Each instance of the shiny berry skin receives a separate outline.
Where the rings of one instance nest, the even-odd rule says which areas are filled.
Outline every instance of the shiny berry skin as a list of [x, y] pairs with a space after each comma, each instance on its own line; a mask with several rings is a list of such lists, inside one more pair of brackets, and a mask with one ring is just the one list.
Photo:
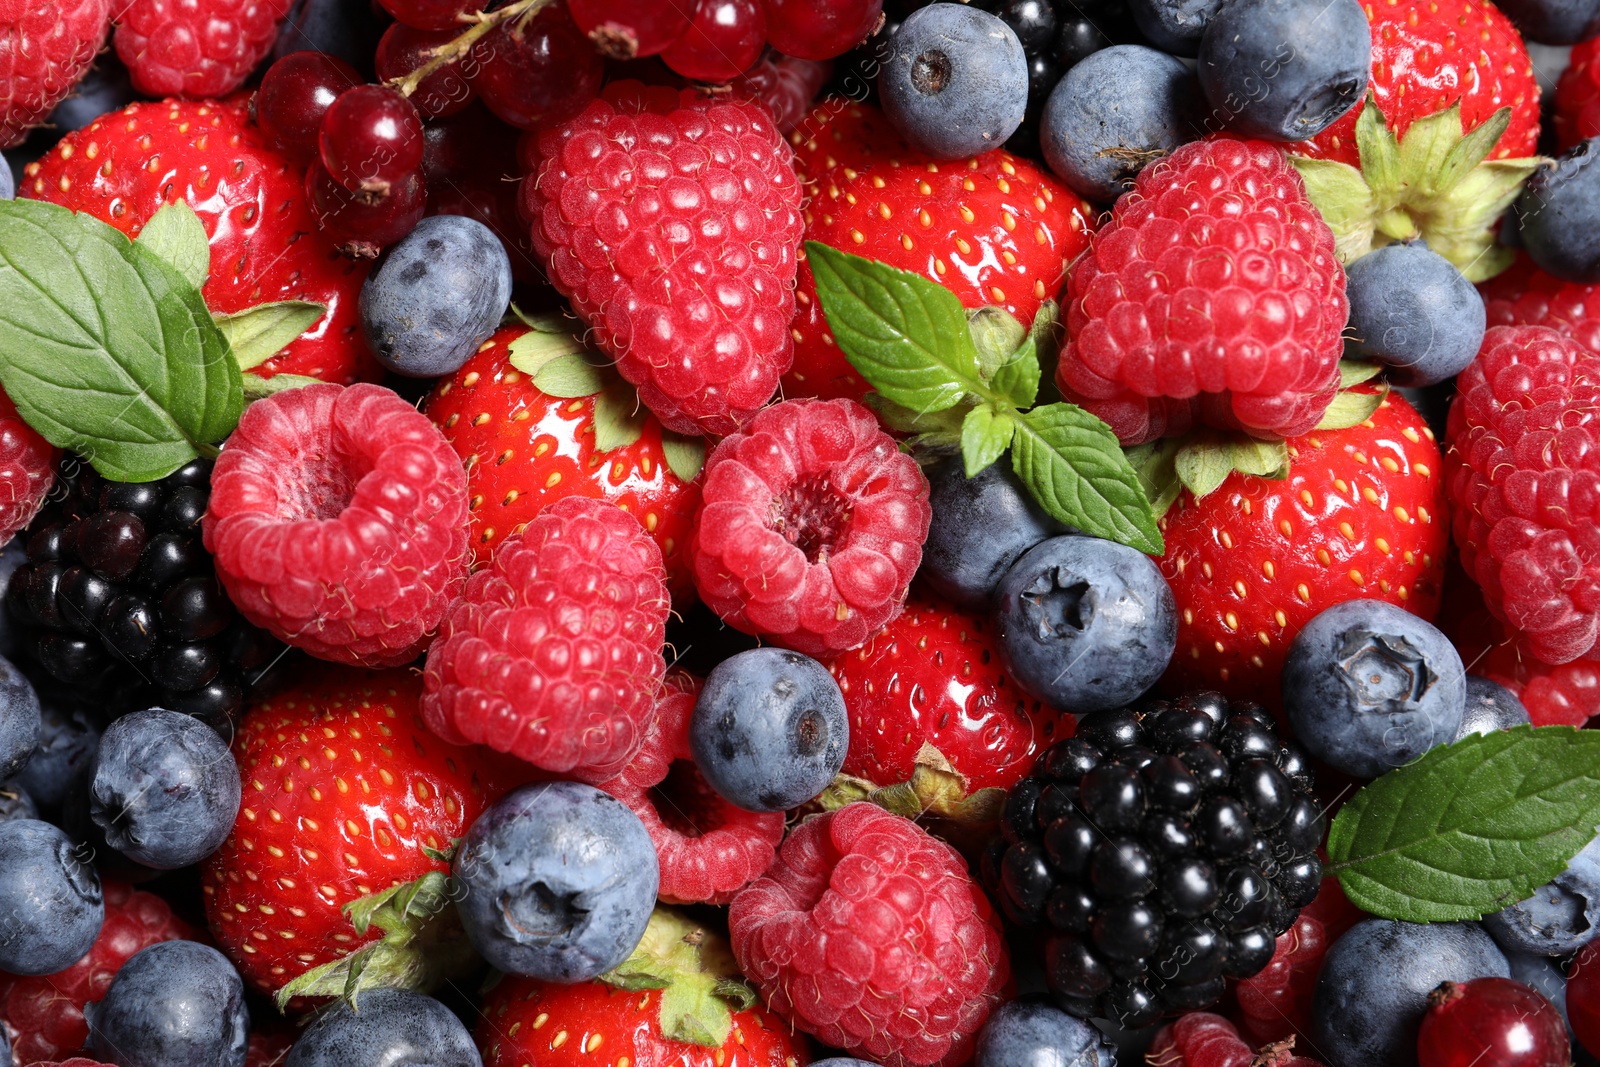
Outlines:
[[[460, 34], [458, 28], [434, 31], [419, 30], [397, 21], [385, 31], [379, 42], [374, 60], [377, 77], [385, 82], [405, 77], [430, 60], [429, 50], [442, 46]], [[407, 98], [424, 119], [439, 118], [458, 113], [475, 97], [458, 62], [446, 65], [424, 78]]]
[[10, 398], [0, 391], [0, 539], [8, 540], [31, 521], [43, 503], [53, 482], [58, 452], [22, 419]]
[[1580, 1046], [1592, 1056], [1600, 1054], [1600, 939], [1584, 947], [1574, 958], [1568, 968], [1567, 997], [1568, 1018]]
[[696, 2], [664, 3], [659, 0], [568, 0], [572, 20], [592, 43], [591, 47], [610, 58], [624, 60], [654, 55], [663, 51], [687, 32], [695, 13]]
[[177, 0], [134, 0], [113, 5], [117, 26], [113, 41], [118, 55], [128, 69], [134, 88], [142, 95], [152, 97], [181, 96], [193, 99], [222, 97], [239, 87], [273, 47], [279, 21], [291, 10], [293, 0], [204, 0], [200, 3]]
[[382, 249], [408, 235], [424, 217], [426, 208], [426, 189], [420, 173], [409, 174], [390, 187], [388, 193], [375, 203], [363, 202], [365, 194], [353, 192], [340, 183], [318, 161], [306, 171], [305, 196], [318, 227], [336, 242], [344, 255], [358, 259], [374, 259]]
[[342, 93], [328, 108], [321, 124], [318, 141], [321, 161], [330, 175], [347, 188], [375, 201], [388, 196], [392, 186], [421, 170], [424, 146], [422, 124], [416, 109], [403, 95], [388, 86], [362, 85]]
[[673, 71], [693, 80], [716, 83], [726, 82], [743, 74], [753, 66], [761, 56], [766, 40], [765, 18], [760, 0], [700, 0], [699, 9], [688, 31], [662, 53], [661, 58]]
[[1589, 138], [1600, 134], [1600, 61], [1600, 37], [1595, 37], [1573, 46], [1569, 63], [1559, 78], [1555, 94], [1554, 126], [1560, 148], [1564, 151]]
[[343, 60], [320, 52], [301, 51], [290, 54], [274, 63], [263, 77], [253, 103], [255, 119], [270, 146], [301, 161], [308, 161], [317, 155], [318, 133], [324, 117], [339, 95], [362, 84], [362, 78], [356, 70]]
[[859, 43], [878, 26], [883, 16], [883, 0], [762, 0], [766, 15], [768, 41], [778, 52], [806, 59], [825, 60], [841, 55]]
[[498, 26], [477, 43], [465, 67], [471, 85], [494, 114], [508, 124], [525, 130], [563, 121], [575, 115], [599, 93], [604, 70], [603, 60], [575, 29], [558, 3], [543, 9], [525, 24], [520, 18]]
[[55, 105], [68, 95], [92, 65], [106, 38], [110, 4], [105, 0], [37, 0], [8, 7], [2, 17], [6, 42], [0, 53], [0, 148], [18, 145], [32, 127], [48, 118]]
[[417, 29], [429, 31], [454, 30], [458, 32], [466, 26], [459, 17], [463, 13], [480, 10], [484, 5], [476, 0], [379, 0], [380, 4], [400, 23]]
[[1551, 1002], [1529, 987], [1506, 977], [1480, 977], [1461, 984], [1445, 982], [1429, 996], [1429, 1008], [1422, 1020], [1418, 1040], [1418, 1067], [1565, 1067], [1570, 1061], [1570, 1043], [1562, 1017]]

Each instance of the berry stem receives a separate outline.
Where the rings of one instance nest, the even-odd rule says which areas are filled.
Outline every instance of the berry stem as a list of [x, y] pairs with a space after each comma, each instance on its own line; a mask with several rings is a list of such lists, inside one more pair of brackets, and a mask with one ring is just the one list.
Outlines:
[[463, 19], [472, 23], [461, 34], [451, 40], [428, 51], [429, 59], [410, 73], [390, 80], [386, 84], [407, 98], [431, 75], [463, 58], [478, 40], [502, 23], [520, 17], [530, 18], [554, 0], [513, 0], [500, 8], [463, 15]]

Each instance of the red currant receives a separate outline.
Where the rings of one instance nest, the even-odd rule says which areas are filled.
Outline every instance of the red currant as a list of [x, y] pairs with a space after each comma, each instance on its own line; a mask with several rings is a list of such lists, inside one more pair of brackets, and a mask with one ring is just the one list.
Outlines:
[[412, 173], [392, 185], [388, 195], [374, 202], [342, 185], [319, 163], [309, 168], [306, 177], [306, 197], [320, 229], [329, 231], [340, 243], [340, 250], [352, 258], [374, 258], [382, 249], [409, 234], [424, 215], [426, 206], [426, 187], [420, 173]]
[[768, 48], [763, 58], [732, 83], [733, 98], [753, 98], [761, 101], [771, 110], [780, 132], [787, 134], [808, 114], [818, 93], [831, 76], [833, 64], [828, 61], [810, 61], [780, 54]]
[[[407, 76], [433, 58], [433, 50], [448, 43], [457, 35], [455, 31], [421, 31], [396, 21], [384, 33], [376, 49], [375, 63], [378, 80], [387, 82]], [[423, 118], [437, 118], [457, 113], [472, 100], [474, 93], [457, 63], [449, 63], [422, 80], [408, 98]]]
[[317, 153], [319, 128], [326, 113], [340, 94], [361, 84], [363, 79], [350, 64], [334, 56], [315, 51], [298, 51], [285, 56], [272, 64], [264, 76], [254, 99], [255, 118], [271, 146], [297, 159], [308, 160]]
[[327, 111], [320, 128], [319, 141], [321, 161], [329, 173], [348, 189], [376, 200], [387, 196], [392, 185], [420, 170], [424, 146], [422, 122], [414, 106], [402, 95], [388, 86], [364, 85], [343, 93]]
[[605, 67], [601, 58], [579, 33], [559, 3], [541, 9], [530, 21], [519, 18], [502, 23], [475, 44], [466, 73], [485, 104], [504, 122], [523, 129], [572, 117], [599, 93]]
[[850, 50], [876, 28], [882, 17], [882, 0], [762, 0], [765, 9], [768, 42], [777, 50], [786, 54], [814, 60], [830, 59]]
[[467, 12], [473, 12], [483, 9], [484, 0], [379, 0], [380, 4], [398, 21], [415, 28], [425, 30], [462, 29], [463, 25], [459, 16]]
[[1562, 1017], [1549, 1000], [1527, 986], [1507, 978], [1483, 977], [1461, 984], [1445, 982], [1431, 994], [1418, 1037], [1418, 1067], [1565, 1067], [1570, 1061], [1570, 1044]]
[[1576, 954], [1569, 968], [1567, 987], [1567, 1002], [1568, 1018], [1580, 1045], [1592, 1055], [1600, 1055], [1600, 940], [1591, 942]]
[[688, 78], [708, 82], [726, 82], [746, 72], [760, 59], [766, 36], [765, 17], [759, 0], [702, 0], [699, 10], [689, 30], [663, 52], [661, 58], [672, 70]]
[[608, 58], [624, 60], [661, 53], [688, 31], [700, 0], [570, 0], [571, 18]]

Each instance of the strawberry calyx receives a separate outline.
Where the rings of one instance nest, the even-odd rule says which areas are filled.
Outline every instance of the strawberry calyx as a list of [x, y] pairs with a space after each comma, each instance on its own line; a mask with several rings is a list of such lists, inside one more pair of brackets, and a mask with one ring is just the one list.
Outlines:
[[600, 976], [599, 981], [629, 991], [660, 990], [660, 1034], [671, 1040], [713, 1048], [722, 1048], [733, 1029], [732, 1011], [745, 1011], [756, 1004], [756, 993], [744, 983], [728, 942], [672, 909], [658, 906], [652, 913], [645, 934], [631, 956], [619, 966]]
[[957, 771], [939, 749], [925, 741], [916, 756], [911, 776], [907, 781], [884, 786], [859, 777], [840, 773], [818, 798], [818, 802], [825, 811], [832, 811], [858, 801], [867, 801], [898, 815], [915, 820], [930, 815], [950, 820], [966, 826], [988, 825], [997, 822], [1006, 797], [1006, 790], [993, 786], [972, 790], [968, 778]]
[[1492, 160], [1487, 158], [1511, 122], [1511, 107], [1502, 107], [1470, 133], [1463, 130], [1460, 103], [1414, 122], [1401, 139], [1390, 130], [1374, 98], [1370, 98], [1355, 124], [1360, 169], [1341, 162], [1289, 155], [1305, 183], [1308, 195], [1335, 234], [1337, 256], [1345, 265], [1388, 243], [1422, 238], [1474, 282], [1486, 281], [1511, 265], [1515, 252], [1497, 243], [1496, 224], [1520, 192], [1527, 178], [1545, 161], [1539, 157]]
[[434, 870], [419, 878], [349, 902], [342, 909], [359, 935], [364, 936], [374, 928], [384, 935], [335, 961], [313, 968], [280, 988], [274, 998], [281, 1011], [296, 997], [334, 997], [353, 1004], [357, 993], [368, 988], [404, 988], [426, 993], [472, 970], [479, 961], [458, 920], [447, 872]]

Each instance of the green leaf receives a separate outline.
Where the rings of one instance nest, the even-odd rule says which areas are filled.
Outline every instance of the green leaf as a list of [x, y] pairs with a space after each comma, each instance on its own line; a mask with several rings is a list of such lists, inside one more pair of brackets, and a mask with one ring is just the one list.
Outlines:
[[1151, 505], [1137, 477], [1107, 424], [1074, 405], [1060, 402], [1020, 414], [1012, 448], [1012, 467], [1047, 513], [1085, 533], [1114, 540], [1151, 554], [1161, 554], [1164, 546]]
[[213, 320], [228, 342], [241, 369], [249, 370], [269, 360], [313, 325], [328, 310], [324, 304], [305, 301], [281, 301], [261, 304], [233, 314], [213, 314]]
[[1399, 182], [1399, 146], [1373, 96], [1369, 94], [1356, 125], [1358, 156], [1361, 163], [1361, 171], [1370, 187], [1389, 188]]
[[1337, 259], [1347, 265], [1373, 249], [1374, 238], [1373, 219], [1377, 213], [1372, 190], [1360, 170], [1338, 161], [1314, 159], [1291, 155], [1289, 159], [1305, 183], [1308, 196], [1334, 233]]
[[1198, 499], [1206, 497], [1220, 486], [1234, 470], [1234, 455], [1232, 445], [1217, 435], [1202, 434], [1180, 449], [1175, 457], [1174, 466], [1179, 482]]
[[199, 455], [215, 453], [213, 445], [233, 429], [242, 409], [241, 372], [196, 288], [161, 257], [94, 218], [38, 201], [0, 201], [0, 380], [27, 422], [53, 444], [83, 454], [104, 477], [125, 481], [157, 480]]
[[595, 432], [594, 447], [601, 452], [626, 447], [639, 439], [648, 413], [639, 400], [634, 390], [618, 379], [595, 395]]
[[668, 468], [682, 481], [691, 482], [697, 477], [703, 467], [707, 452], [706, 440], [702, 437], [682, 435], [664, 430], [662, 437], [662, 452]]
[[1016, 407], [1025, 408], [1032, 406], [1037, 398], [1041, 376], [1041, 368], [1033, 339], [1029, 338], [1016, 350], [1011, 360], [998, 368], [991, 382], [992, 387], [1007, 401]]
[[724, 940], [675, 910], [659, 906], [652, 912], [646, 931], [628, 959], [597, 980], [629, 991], [661, 990], [659, 1022], [661, 1033], [671, 1039], [720, 1049], [732, 1031], [731, 1004], [742, 1009], [752, 1003], [750, 988], [737, 981], [737, 966]]
[[197, 289], [203, 286], [210, 269], [210, 248], [203, 224], [187, 202], [181, 200], [164, 205], [145, 223], [136, 241], [166, 261]]
[[1010, 411], [997, 409], [989, 405], [981, 405], [970, 410], [964, 419], [961, 432], [961, 446], [967, 478], [973, 477], [991, 465], [1010, 445], [1015, 429], [1015, 421]]
[[547, 395], [562, 398], [577, 398], [591, 396], [601, 391], [607, 385], [602, 370], [577, 353], [559, 356], [544, 363], [532, 376], [533, 384]]
[[1001, 366], [1010, 361], [1016, 351], [1027, 339], [1028, 333], [1017, 319], [1003, 308], [995, 306], [985, 306], [967, 311], [968, 326], [978, 357], [978, 374], [987, 382]]
[[951, 448], [958, 445], [961, 426], [968, 411], [977, 401], [969, 393], [958, 405], [935, 412], [926, 413], [906, 408], [887, 399], [881, 393], [874, 391], [866, 394], [864, 401], [878, 416], [881, 423], [888, 428], [900, 433], [943, 439]]
[[318, 384], [322, 384], [320, 380], [312, 377], [284, 373], [265, 378], [254, 375], [243, 375], [243, 394], [246, 401], [261, 399], [286, 390]]
[[[508, 345], [508, 362], [518, 370], [532, 377], [547, 363], [565, 356], [582, 354], [587, 350], [576, 338], [563, 330], [543, 329], [534, 325], [531, 330], [513, 339]], [[546, 325], [555, 325], [554, 321], [547, 321]]]
[[1326, 845], [1331, 867], [1352, 903], [1374, 915], [1414, 922], [1473, 920], [1525, 898], [1564, 870], [1571, 859], [1593, 839], [1600, 822], [1600, 732], [1553, 726], [1536, 728], [1529, 726], [1475, 736], [1432, 749], [1412, 764], [1384, 775], [1358, 791], [1341, 809], [1330, 829]]
[[960, 300], [949, 290], [921, 276], [843, 252], [811, 240], [805, 246], [827, 322], [843, 354], [868, 383], [895, 403], [924, 413], [942, 410], [958, 403], [964, 393], [982, 388], [978, 357]]
[[1163, 516], [1176, 501], [1183, 487], [1176, 473], [1175, 458], [1184, 443], [1182, 438], [1164, 438], [1159, 441], [1126, 449], [1124, 454], [1135, 472], [1156, 518]]
[[1282, 441], [1271, 442], [1252, 440], [1235, 440], [1232, 445], [1233, 457], [1233, 469], [1242, 473], [1277, 480], [1288, 478], [1290, 465], [1287, 444]]
[[1377, 362], [1343, 359], [1339, 364], [1339, 390], [1345, 390], [1371, 379], [1383, 371], [1383, 365]]
[[1065, 331], [1060, 318], [1060, 304], [1053, 299], [1045, 301], [1037, 311], [1029, 330], [1029, 338], [1034, 344], [1036, 358], [1041, 368], [1040, 382], [1042, 389], [1030, 403], [1053, 403], [1062, 400], [1054, 380], [1059, 354]]
[[1370, 418], [1380, 407], [1387, 393], [1387, 387], [1376, 392], [1364, 392], [1349, 390], [1338, 393], [1315, 428], [1319, 430], [1332, 430], [1349, 428], [1360, 424]]

